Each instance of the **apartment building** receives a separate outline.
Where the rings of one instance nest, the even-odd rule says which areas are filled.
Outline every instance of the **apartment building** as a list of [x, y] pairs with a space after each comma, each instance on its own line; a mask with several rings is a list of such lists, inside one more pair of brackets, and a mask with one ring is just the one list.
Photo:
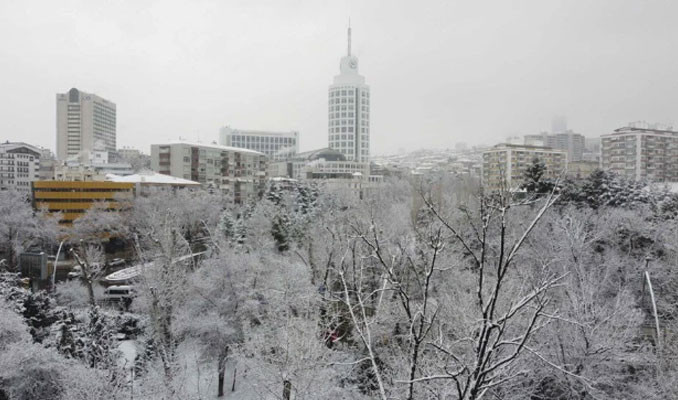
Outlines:
[[482, 171], [481, 175], [482, 183], [486, 190], [517, 190], [523, 180], [525, 172], [532, 163], [535, 157], [544, 162], [547, 169], [544, 178], [557, 179], [567, 168], [568, 160], [566, 151], [540, 146], [509, 144], [504, 143], [495, 146], [483, 152], [482, 157]]
[[217, 188], [232, 195], [235, 203], [241, 203], [261, 194], [264, 189], [267, 166], [267, 158], [263, 153], [247, 149], [211, 144], [203, 144], [180, 141], [166, 144], [155, 144], [151, 146], [151, 168], [156, 172], [201, 183], [203, 186]]
[[40, 162], [41, 150], [37, 147], [21, 142], [6, 142], [0, 144], [0, 190], [7, 190], [12, 189], [27, 193], [31, 192], [31, 182], [40, 179]]
[[295, 131], [285, 132], [279, 132], [233, 129], [227, 126], [220, 129], [220, 144], [224, 146], [228, 146], [249, 149], [265, 154], [269, 160], [282, 160], [293, 157], [299, 152], [299, 132]]
[[671, 127], [667, 127], [639, 122], [615, 130], [613, 133], [601, 135], [601, 168], [627, 178], [637, 180], [647, 180], [655, 182], [678, 182], [678, 132]]

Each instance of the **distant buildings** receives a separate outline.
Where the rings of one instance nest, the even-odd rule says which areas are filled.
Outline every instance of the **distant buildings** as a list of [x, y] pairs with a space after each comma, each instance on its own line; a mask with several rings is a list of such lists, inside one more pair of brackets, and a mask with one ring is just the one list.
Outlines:
[[54, 178], [55, 168], [58, 163], [54, 155], [51, 150], [42, 147], [41, 152], [40, 161], [39, 176], [39, 180], [51, 180]]
[[545, 178], [556, 179], [567, 169], [567, 152], [546, 147], [525, 145], [505, 144], [499, 144], [483, 152], [482, 157], [482, 172], [481, 177], [482, 185], [488, 190], [516, 190], [523, 181], [525, 172], [532, 163], [535, 157], [544, 162], [546, 166]]
[[41, 150], [37, 147], [21, 142], [6, 142], [0, 144], [0, 190], [14, 189], [23, 192], [30, 193], [31, 187], [31, 182], [40, 179], [40, 162]]
[[66, 93], [57, 94], [57, 158], [61, 161], [73, 156], [77, 156], [82, 152], [91, 152], [95, 150], [116, 151], [116, 105], [112, 102], [93, 94], [82, 92], [73, 87]]
[[351, 28], [348, 27], [348, 53], [340, 60], [340, 74], [334, 77], [333, 84], [329, 86], [328, 133], [329, 147], [343, 154], [347, 160], [365, 163], [369, 163], [370, 151], [370, 88], [365, 82], [365, 78], [358, 73], [358, 58], [351, 54]]
[[366, 178], [369, 174], [365, 163], [356, 162], [347, 160], [344, 154], [336, 150], [328, 148], [324, 148], [298, 154], [293, 158], [287, 160], [271, 162], [269, 166], [269, 175], [272, 177], [285, 177], [295, 179], [335, 179], [339, 178], [344, 179], [348, 178], [352, 179], [356, 177]]
[[267, 164], [266, 156], [259, 152], [247, 149], [216, 145], [184, 142], [175, 142], [164, 144], [155, 144], [151, 146], [151, 166], [153, 170], [159, 173], [198, 182], [207, 187], [211, 187], [232, 194], [235, 203], [240, 203], [261, 193], [265, 184]]
[[601, 135], [601, 160], [600, 164], [603, 169], [633, 180], [647, 180], [655, 182], [678, 182], [678, 132], [671, 127], [667, 127], [639, 122], [615, 130], [613, 133]]
[[550, 147], [554, 149], [562, 150], [568, 152], [568, 161], [582, 161], [586, 143], [586, 139], [583, 135], [569, 131], [559, 133], [549, 134], [545, 132], [537, 135], [524, 135], [524, 145]]
[[260, 152], [266, 155], [272, 160], [279, 160], [288, 158], [293, 156], [299, 152], [299, 132], [295, 131], [285, 132], [278, 132], [246, 130], [233, 129], [227, 126], [220, 129], [220, 145], [249, 149]]

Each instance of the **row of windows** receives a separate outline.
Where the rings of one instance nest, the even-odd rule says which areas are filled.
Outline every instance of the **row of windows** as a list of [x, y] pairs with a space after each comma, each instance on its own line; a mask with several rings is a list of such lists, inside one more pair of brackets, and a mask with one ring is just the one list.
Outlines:
[[[335, 89], [330, 89], [330, 97], [349, 96], [353, 96], [355, 92], [354, 93], [354, 89], [341, 89], [333, 88]], [[369, 91], [364, 90], [362, 91], [361, 92], [361, 96], [369, 98]]]
[[[330, 141], [339, 140], [353, 140], [354, 136], [353, 134], [344, 134], [340, 135], [330, 135], [329, 139]], [[363, 142], [365, 142], [369, 139], [367, 135], [361, 135], [360, 137]]]
[[296, 143], [296, 138], [282, 137], [260, 136], [238, 135], [233, 135], [232, 138], [233, 141], [252, 142], [277, 143]]
[[[346, 118], [346, 113], [330, 113], [329, 116], [330, 120], [334, 120], [338, 118]], [[363, 113], [360, 114], [362, 120], [368, 120], [369, 118], [369, 114]], [[348, 113], [352, 115], [348, 116], [353, 119], [353, 113]], [[344, 114], [345, 115], [340, 115], [340, 114]]]
[[[341, 104], [349, 104], [349, 105], [354, 103], [354, 99], [352, 98], [337, 98], [335, 99], [330, 99], [329, 101], [329, 105], [331, 106]], [[365, 99], [362, 99], [360, 103], [362, 105], [369, 106], [369, 100]]]
[[[340, 111], [354, 111], [354, 107], [352, 103], [347, 105], [341, 105], [329, 106], [329, 112]], [[369, 106], [365, 105], [361, 106], [361, 111], [368, 112], [369, 112]]]

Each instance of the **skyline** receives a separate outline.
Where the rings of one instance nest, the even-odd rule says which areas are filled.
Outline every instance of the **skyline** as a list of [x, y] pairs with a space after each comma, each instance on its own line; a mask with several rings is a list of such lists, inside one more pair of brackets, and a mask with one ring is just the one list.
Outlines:
[[424, 6], [402, 3], [381, 7], [379, 1], [347, 4], [306, 2], [182, 2], [94, 3], [76, 0], [64, 4], [7, 2], [0, 5], [0, 35], [13, 38], [0, 48], [1, 57], [14, 62], [0, 64], [0, 74], [8, 79], [0, 103], [0, 139], [29, 142], [55, 150], [56, 114], [54, 95], [74, 87], [112, 101], [118, 105], [118, 144], [147, 152], [152, 143], [183, 138], [205, 142], [218, 141], [220, 126], [228, 125], [242, 129], [300, 131], [301, 151], [327, 146], [327, 82], [333, 77], [346, 47], [345, 29], [350, 15], [353, 32], [353, 50], [361, 61], [361, 72], [370, 79], [373, 101], [370, 152], [375, 155], [393, 153], [402, 148], [452, 148], [456, 142], [491, 145], [513, 135], [533, 134], [549, 129], [553, 115], [568, 115], [569, 128], [588, 137], [598, 137], [637, 119], [669, 124], [677, 121], [678, 85], [673, 74], [678, 64], [671, 54], [678, 41], [678, 28], [671, 24], [671, 10], [678, 11], [678, 5], [665, 1], [648, 4], [607, 1], [581, 5], [570, 2], [527, 2], [509, 5], [497, 2], [490, 6], [432, 1]]

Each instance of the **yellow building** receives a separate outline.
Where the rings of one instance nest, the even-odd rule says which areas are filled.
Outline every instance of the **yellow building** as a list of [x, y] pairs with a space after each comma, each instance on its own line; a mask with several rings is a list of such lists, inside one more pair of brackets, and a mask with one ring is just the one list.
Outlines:
[[61, 224], [69, 225], [76, 219], [81, 216], [94, 204], [98, 202], [106, 202], [109, 210], [118, 210], [121, 206], [120, 201], [124, 199], [132, 199], [134, 196], [135, 184], [103, 181], [36, 181], [32, 183], [33, 206], [37, 209], [46, 209], [53, 213], [62, 212]]

